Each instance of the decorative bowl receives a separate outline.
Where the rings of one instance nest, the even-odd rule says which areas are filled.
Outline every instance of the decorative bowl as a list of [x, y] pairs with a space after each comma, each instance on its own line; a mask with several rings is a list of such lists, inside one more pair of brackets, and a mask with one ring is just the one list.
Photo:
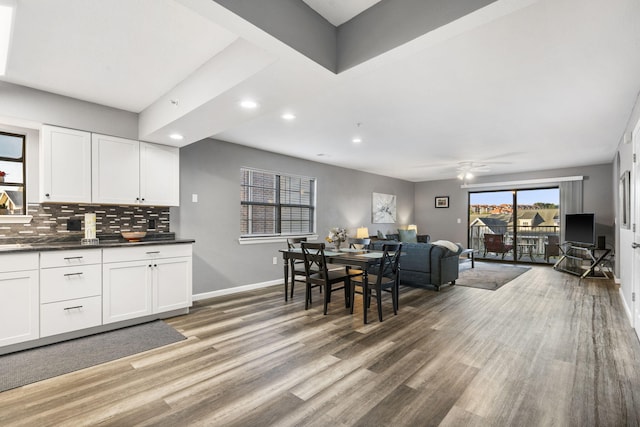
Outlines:
[[145, 237], [147, 233], [146, 232], [128, 231], [129, 232], [122, 231], [121, 234], [123, 238], [130, 242], [138, 242], [143, 238]]

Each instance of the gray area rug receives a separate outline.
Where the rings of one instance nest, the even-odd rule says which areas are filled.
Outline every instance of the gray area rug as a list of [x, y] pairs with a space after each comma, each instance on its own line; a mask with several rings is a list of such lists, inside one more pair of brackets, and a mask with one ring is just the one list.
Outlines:
[[503, 286], [522, 274], [531, 269], [530, 267], [519, 266], [506, 264], [482, 262], [475, 261], [475, 268], [471, 268], [470, 263], [461, 264], [461, 268], [458, 279], [456, 281], [456, 285], [489, 290], [496, 290]]
[[183, 340], [187, 339], [172, 327], [159, 320], [143, 324], [89, 336], [0, 356], [0, 391], [4, 391], [117, 359]]

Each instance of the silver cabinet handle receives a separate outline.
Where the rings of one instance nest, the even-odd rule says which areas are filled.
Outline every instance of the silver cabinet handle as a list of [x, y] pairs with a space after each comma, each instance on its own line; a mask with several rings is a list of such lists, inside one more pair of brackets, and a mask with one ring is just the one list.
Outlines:
[[69, 273], [63, 275], [66, 277], [80, 275], [84, 274], [82, 273], [84, 272], [78, 272], [74, 273]]
[[151, 252], [147, 252], [145, 253], [149, 255], [152, 254], [158, 254], [161, 252], [159, 251], [149, 251]]
[[640, 248], [640, 244], [635, 242], [634, 241], [631, 245], [633, 249], [634, 248], [635, 249]]
[[73, 257], [66, 257], [63, 259], [68, 260], [81, 259], [84, 257], [82, 256], [75, 256]]
[[83, 308], [83, 306], [81, 305], [77, 306], [75, 306], [64, 308], [65, 312], [66, 310], [79, 309]]

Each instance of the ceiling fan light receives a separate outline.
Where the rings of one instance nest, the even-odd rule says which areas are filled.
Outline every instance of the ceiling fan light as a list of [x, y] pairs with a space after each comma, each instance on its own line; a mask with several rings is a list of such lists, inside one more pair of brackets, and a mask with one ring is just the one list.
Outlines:
[[467, 172], [465, 175], [465, 178], [468, 179], [472, 179], [474, 176], [471, 172]]
[[457, 178], [461, 180], [463, 180], [465, 176], [465, 174], [463, 173], [461, 173], [457, 175]]

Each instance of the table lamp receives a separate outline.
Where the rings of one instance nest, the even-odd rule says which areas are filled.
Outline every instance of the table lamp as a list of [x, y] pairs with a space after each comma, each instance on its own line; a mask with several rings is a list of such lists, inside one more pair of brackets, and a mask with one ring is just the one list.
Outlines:
[[362, 226], [362, 227], [357, 228], [356, 234], [356, 238], [369, 238], [369, 232], [367, 227]]
[[407, 226], [407, 230], [415, 230], [417, 235], [417, 225], [413, 224], [411, 224]]

